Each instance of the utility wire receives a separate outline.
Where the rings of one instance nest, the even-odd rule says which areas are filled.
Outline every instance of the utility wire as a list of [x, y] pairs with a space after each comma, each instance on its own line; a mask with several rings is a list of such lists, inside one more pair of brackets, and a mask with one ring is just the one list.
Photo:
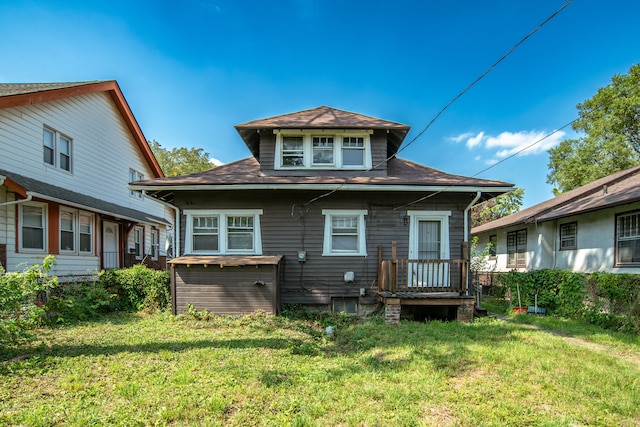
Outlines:
[[[478, 77], [446, 104], [428, 123], [420, 132], [394, 154], [383, 161], [375, 165], [366, 171], [376, 170], [376, 168], [392, 159], [411, 145], [423, 135], [431, 126], [450, 106], [467, 92], [499, 64], [535, 33], [555, 17], [570, 4], [574, 0], [569, 0], [546, 19], [527, 34], [499, 59], [489, 67]], [[353, 178], [349, 178], [337, 187], [330, 191], [312, 199], [302, 205], [305, 207], [322, 198], [332, 195], [349, 182]]]

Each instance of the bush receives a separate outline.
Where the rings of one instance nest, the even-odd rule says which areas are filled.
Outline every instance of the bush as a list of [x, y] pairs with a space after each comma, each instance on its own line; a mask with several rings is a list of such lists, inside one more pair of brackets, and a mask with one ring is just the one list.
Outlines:
[[0, 266], [0, 342], [9, 343], [28, 337], [27, 329], [43, 322], [46, 316], [46, 308], [42, 299], [37, 298], [39, 294], [57, 287], [57, 278], [48, 274], [55, 261], [55, 257], [47, 256], [41, 264], [34, 264], [20, 272], [7, 273]]
[[510, 293], [512, 304], [518, 301], [518, 288], [522, 307], [534, 305], [537, 293], [538, 306], [546, 308], [547, 313], [578, 319], [605, 327], [629, 332], [640, 333], [640, 275], [632, 274], [594, 273], [590, 274], [576, 273], [560, 270], [535, 270], [527, 272], [513, 271], [500, 275], [499, 280]]
[[151, 310], [162, 310], [169, 307], [171, 299], [169, 273], [165, 271], [151, 269], [141, 264], [126, 269], [116, 270], [102, 271], [99, 276], [99, 282], [104, 289], [117, 295], [119, 308], [124, 309], [140, 310], [144, 309]]

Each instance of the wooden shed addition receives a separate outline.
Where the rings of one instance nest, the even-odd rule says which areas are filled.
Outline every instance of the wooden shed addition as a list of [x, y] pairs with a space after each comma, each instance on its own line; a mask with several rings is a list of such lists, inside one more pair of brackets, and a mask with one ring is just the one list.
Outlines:
[[277, 256], [183, 256], [171, 260], [171, 288], [173, 305], [172, 310], [174, 314], [184, 313], [189, 303], [199, 311], [205, 309], [213, 313], [237, 315], [261, 310], [274, 314], [279, 314], [279, 290], [284, 258], [281, 254]]

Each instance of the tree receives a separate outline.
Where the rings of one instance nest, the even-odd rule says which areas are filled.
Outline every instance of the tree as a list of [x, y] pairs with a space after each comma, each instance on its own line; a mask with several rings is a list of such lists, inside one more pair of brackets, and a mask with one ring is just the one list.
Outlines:
[[214, 167], [209, 159], [209, 153], [205, 152], [202, 148], [193, 148], [189, 149], [182, 147], [169, 150], [162, 147], [156, 140], [148, 142], [165, 176], [175, 176], [204, 171]]
[[519, 211], [523, 203], [524, 189], [522, 188], [517, 188], [510, 192], [499, 196], [474, 206], [471, 210], [471, 225], [474, 227], [493, 221]]
[[547, 183], [554, 185], [554, 194], [560, 194], [616, 172], [640, 164], [640, 63], [631, 67], [627, 74], [615, 75], [609, 85], [599, 89], [593, 97], [577, 106], [579, 117], [571, 126], [581, 136], [577, 139], [568, 139], [563, 141], [556, 147], [549, 150], [550, 159], [548, 164], [550, 172], [547, 176]]

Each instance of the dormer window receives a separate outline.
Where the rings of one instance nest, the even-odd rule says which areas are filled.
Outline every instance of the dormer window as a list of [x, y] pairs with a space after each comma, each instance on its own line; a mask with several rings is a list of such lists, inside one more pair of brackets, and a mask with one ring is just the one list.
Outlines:
[[275, 169], [333, 169], [362, 170], [371, 168], [371, 159], [370, 136], [373, 131], [365, 130], [301, 130], [288, 129], [273, 131], [276, 135], [276, 146]]

